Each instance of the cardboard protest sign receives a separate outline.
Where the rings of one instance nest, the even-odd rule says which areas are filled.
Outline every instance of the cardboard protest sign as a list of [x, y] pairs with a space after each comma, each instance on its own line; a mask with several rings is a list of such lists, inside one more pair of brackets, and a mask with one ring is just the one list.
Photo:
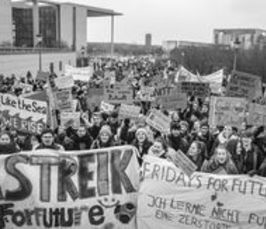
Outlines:
[[0, 156], [0, 213], [0, 222], [1, 228], [71, 228], [80, 229], [89, 228], [93, 229], [106, 228], [136, 229], [136, 221], [137, 192], [139, 184], [138, 163], [136, 155], [136, 148], [129, 146], [123, 146], [96, 150], [78, 151], [70, 151], [66, 152], [60, 151], [40, 150], [5, 156]]
[[259, 127], [260, 126], [266, 126], [266, 106], [261, 105], [253, 103], [249, 103], [248, 116], [248, 124], [251, 125]]
[[46, 80], [49, 79], [50, 73], [48, 72], [44, 72], [40, 71], [37, 73], [36, 80], [44, 81], [48, 81]]
[[210, 88], [209, 83], [197, 82], [181, 82], [177, 84], [178, 91], [183, 92], [181, 93], [186, 93], [188, 95], [193, 95], [199, 97], [208, 97], [210, 93]]
[[72, 94], [71, 89], [67, 89], [58, 91], [55, 92], [55, 96], [57, 107], [58, 109], [62, 111], [72, 111], [73, 108], [72, 103], [73, 97], [72, 99]]
[[101, 111], [108, 113], [110, 113], [114, 110], [115, 106], [111, 104], [107, 103], [103, 101], [102, 100], [100, 107]]
[[0, 102], [1, 112], [3, 116], [3, 123], [16, 129], [17, 130], [28, 133], [40, 134], [46, 126], [47, 120], [47, 103], [45, 102], [34, 100], [23, 98], [19, 98], [15, 96], [8, 94], [0, 94]]
[[31, 93], [33, 90], [33, 85], [28, 84], [24, 83], [19, 82], [21, 83], [18, 84], [18, 87], [22, 89], [22, 93], [24, 94]]
[[73, 85], [74, 87], [74, 81], [73, 76], [69, 75], [71, 76], [65, 76], [59, 77], [54, 80], [55, 82], [56, 87], [59, 89], [72, 88]]
[[119, 111], [119, 119], [123, 119], [127, 118], [132, 119], [138, 119], [141, 109], [140, 107], [132, 105], [121, 104]]
[[73, 127], [75, 129], [79, 128], [80, 124], [80, 112], [61, 112], [60, 115], [61, 126], [66, 127], [64, 128]]
[[189, 177], [196, 171], [197, 167], [182, 151], [178, 150], [179, 151], [174, 151], [172, 152], [168, 155], [171, 160], [176, 166], [184, 171]]
[[263, 229], [265, 224], [261, 223], [266, 214], [266, 204], [265, 193], [261, 191], [266, 189], [266, 179], [261, 177], [238, 176], [220, 175], [201, 173], [194, 173], [190, 178], [180, 169], [174, 166], [171, 162], [151, 156], [145, 156], [142, 168], [143, 180], [140, 186], [138, 201], [137, 220], [137, 227], [143, 229], [217, 229], [225, 228], [258, 229]]
[[243, 122], [246, 118], [246, 113], [248, 108], [247, 106], [248, 102], [245, 98], [225, 97], [211, 97], [209, 115], [209, 122], [210, 126], [217, 126], [217, 125], [221, 126], [230, 125], [235, 127], [239, 127]]
[[146, 101], [148, 102], [155, 101], [154, 91], [155, 89], [154, 87], [144, 86], [142, 87], [141, 88], [139, 92], [139, 99], [142, 101]]
[[162, 133], [170, 133], [170, 124], [171, 120], [168, 116], [164, 115], [161, 111], [154, 109], [150, 112], [150, 113], [146, 119], [147, 124], [154, 128], [155, 129]]
[[228, 82], [226, 95], [230, 97], [242, 97], [246, 98], [250, 100], [253, 100], [261, 96], [262, 96], [262, 84], [261, 77], [247, 73], [240, 72], [238, 71], [234, 71], [231, 75], [229, 82]]
[[89, 81], [92, 76], [94, 71], [92, 66], [85, 67], [81, 67], [79, 68], [73, 67], [69, 65], [65, 65], [65, 75], [68, 76], [72, 76], [74, 80], [87, 81]]
[[112, 104], [122, 104], [120, 103], [128, 104], [132, 104], [133, 102], [133, 91], [129, 86], [124, 84], [116, 83], [115, 85], [109, 86], [105, 86], [104, 89], [104, 101], [105, 101]]

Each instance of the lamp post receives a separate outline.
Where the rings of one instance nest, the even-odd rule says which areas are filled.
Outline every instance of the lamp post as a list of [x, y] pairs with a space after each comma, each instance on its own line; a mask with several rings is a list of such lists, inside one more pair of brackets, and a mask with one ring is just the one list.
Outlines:
[[42, 37], [39, 33], [36, 37], [37, 37], [37, 45], [39, 48], [39, 70], [41, 73], [42, 69], [42, 53], [41, 46], [43, 38]]
[[237, 57], [238, 51], [240, 47], [241, 43], [238, 38], [236, 38], [233, 44], [234, 54], [233, 71], [234, 70], [235, 72], [237, 65]]

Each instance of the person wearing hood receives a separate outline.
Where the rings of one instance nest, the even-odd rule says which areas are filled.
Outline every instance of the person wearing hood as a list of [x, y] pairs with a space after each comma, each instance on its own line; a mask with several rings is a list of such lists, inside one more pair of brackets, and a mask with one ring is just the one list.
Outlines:
[[167, 140], [168, 146], [172, 148], [177, 151], [180, 150], [185, 153], [186, 153], [189, 147], [189, 144], [186, 139], [182, 138], [181, 133], [181, 129], [180, 125], [176, 124], [172, 124], [170, 129], [170, 133], [167, 137]]
[[0, 155], [3, 155], [15, 153], [20, 151], [19, 147], [14, 143], [16, 142], [12, 141], [11, 136], [6, 132], [2, 132], [0, 135]]
[[135, 134], [135, 138], [132, 143], [132, 145], [136, 147], [138, 150], [138, 159], [141, 166], [142, 163], [142, 159], [144, 155], [148, 154], [148, 151], [152, 144], [148, 139], [148, 134], [146, 129], [142, 127], [137, 129]]
[[94, 140], [91, 146], [91, 149], [97, 149], [111, 147], [116, 146], [111, 129], [109, 125], [103, 125], [100, 130], [99, 135], [96, 140]]
[[73, 142], [73, 150], [83, 150], [90, 149], [92, 143], [92, 139], [87, 130], [85, 126], [79, 126], [79, 127], [76, 132], [76, 133], [71, 139]]

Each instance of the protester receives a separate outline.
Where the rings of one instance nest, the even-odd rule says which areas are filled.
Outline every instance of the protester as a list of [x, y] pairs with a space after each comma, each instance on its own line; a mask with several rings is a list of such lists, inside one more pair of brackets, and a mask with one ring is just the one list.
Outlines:
[[17, 145], [12, 139], [9, 133], [5, 132], [1, 132], [3, 133], [0, 133], [0, 155], [6, 154], [10, 154], [14, 153], [19, 152], [20, 149], [19, 149]]
[[42, 132], [40, 136], [41, 140], [40, 144], [37, 145], [33, 147], [33, 150], [47, 149], [58, 150], [64, 150], [63, 146], [56, 143], [55, 144], [55, 139], [54, 132], [52, 130], [48, 129]]
[[194, 163], [197, 167], [196, 171], [200, 171], [202, 167], [204, 160], [205, 154], [206, 156], [205, 150], [206, 152], [206, 147], [204, 143], [199, 141], [193, 141], [188, 150], [187, 153], [188, 158]]
[[99, 135], [93, 142], [91, 146], [91, 149], [97, 149], [111, 147], [116, 145], [113, 134], [112, 133], [111, 129], [109, 125], [103, 125], [100, 130]]

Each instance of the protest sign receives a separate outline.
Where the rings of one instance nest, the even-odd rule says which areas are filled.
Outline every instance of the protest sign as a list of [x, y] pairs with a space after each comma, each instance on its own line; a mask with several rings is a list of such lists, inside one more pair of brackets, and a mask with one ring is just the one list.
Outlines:
[[128, 104], [132, 104], [133, 102], [133, 92], [131, 88], [128, 85], [124, 84], [116, 83], [115, 85], [105, 86], [104, 89], [104, 101], [105, 101], [111, 104], [122, 104], [120, 103]]
[[248, 115], [248, 124], [251, 125], [259, 127], [260, 126], [266, 126], [266, 108], [265, 104], [264, 106], [258, 104], [252, 103], [249, 104]]
[[73, 127], [75, 129], [79, 128], [80, 124], [80, 112], [61, 112], [60, 115], [61, 126], [66, 127], [64, 128]]
[[193, 95], [199, 97], [208, 97], [210, 93], [210, 88], [209, 83], [195, 82], [181, 82], [177, 84], [178, 91], [183, 92], [181, 93], [186, 93], [188, 95]]
[[1, 112], [3, 116], [3, 121], [4, 125], [10, 126], [20, 131], [28, 133], [40, 134], [46, 125], [47, 119], [47, 103], [45, 102], [34, 100], [23, 98], [19, 98], [15, 96], [8, 94], [0, 94], [0, 102]]
[[192, 73], [182, 66], [179, 66], [179, 68], [177, 72], [176, 71], [175, 80], [173, 80], [177, 83], [178, 82], [200, 82], [200, 80], [198, 76]]
[[73, 79], [76, 80], [85, 81], [89, 81], [93, 74], [93, 68], [91, 66], [85, 67], [81, 67], [79, 68], [73, 67], [69, 65], [65, 65], [65, 75], [68, 76], [73, 76]]
[[141, 101], [152, 102], [150, 101], [155, 101], [154, 91], [155, 89], [154, 87], [144, 86], [142, 86], [139, 92], [139, 98]]
[[190, 176], [196, 171], [197, 167], [182, 151], [178, 150], [179, 151], [174, 151], [169, 154], [168, 155], [170, 159], [177, 167], [181, 169], [189, 176]]
[[33, 90], [33, 85], [28, 84], [20, 82], [19, 81], [18, 87], [22, 89], [22, 94], [27, 94], [32, 92]]
[[209, 75], [202, 76], [200, 77], [202, 82], [205, 82], [210, 83], [210, 88], [212, 93], [219, 94], [221, 93], [221, 89], [224, 76], [224, 70], [222, 69], [220, 70], [215, 72]]
[[95, 150], [62, 152], [47, 150], [41, 150], [5, 156], [0, 156], [0, 224], [1, 228], [71, 228], [80, 229], [89, 228], [93, 229], [106, 228], [136, 229], [136, 216], [137, 192], [139, 184], [138, 164], [136, 156], [136, 148], [129, 146], [124, 146]]
[[140, 186], [138, 201], [137, 220], [137, 226], [141, 229], [206, 229], [225, 229], [229, 228], [254, 229], [263, 229], [265, 226], [264, 218], [266, 214], [266, 203], [265, 192], [261, 192], [266, 189], [266, 179], [261, 177], [237, 176], [220, 175], [200, 173], [194, 173], [190, 178], [180, 169], [174, 166], [171, 162], [151, 156], [145, 156], [142, 168], [143, 181]]
[[111, 104], [107, 103], [103, 101], [102, 101], [100, 106], [100, 110], [107, 113], [110, 113], [114, 110], [115, 106]]
[[48, 72], [44, 72], [40, 71], [37, 73], [36, 80], [45, 81], [46, 83], [47, 79], [49, 79], [50, 73]]
[[246, 119], [246, 113], [248, 108], [247, 106], [248, 102], [245, 98], [225, 97], [211, 97], [209, 115], [209, 122], [210, 126], [217, 126], [217, 125], [221, 126], [230, 125], [235, 127], [239, 127]]
[[54, 80], [55, 82], [56, 87], [59, 89], [72, 88], [73, 85], [74, 87], [74, 81], [73, 76], [69, 75], [71, 76], [65, 76], [59, 77]]
[[62, 111], [72, 111], [73, 108], [72, 103], [72, 94], [71, 89], [67, 89], [58, 91], [55, 92], [55, 96], [57, 107], [58, 109]]
[[179, 93], [176, 88], [173, 90], [171, 90], [170, 94], [158, 97], [157, 96], [156, 103], [162, 105], [165, 109], [169, 110], [184, 109], [187, 107], [187, 95], [184, 93]]
[[119, 119], [123, 119], [122, 120], [126, 118], [133, 119], [138, 119], [140, 112], [141, 108], [137, 106], [131, 105], [121, 104], [119, 111]]
[[231, 75], [229, 82], [228, 82], [226, 95], [230, 97], [243, 97], [249, 99], [250, 101], [260, 97], [261, 95], [262, 97], [262, 84], [261, 77], [247, 73], [240, 72], [236, 71], [233, 71]]
[[149, 125], [160, 132], [165, 134], [170, 133], [170, 124], [171, 120], [168, 116], [164, 115], [161, 111], [154, 109], [150, 112], [150, 113], [146, 119], [147, 124]]
[[87, 94], [87, 103], [88, 107], [93, 107], [100, 106], [101, 101], [104, 100], [104, 87], [94, 88], [88, 87]]
[[22, 94], [21, 97], [29, 99], [41, 101], [46, 102], [48, 99], [47, 93], [44, 89], [43, 91], [39, 91], [25, 94]]

